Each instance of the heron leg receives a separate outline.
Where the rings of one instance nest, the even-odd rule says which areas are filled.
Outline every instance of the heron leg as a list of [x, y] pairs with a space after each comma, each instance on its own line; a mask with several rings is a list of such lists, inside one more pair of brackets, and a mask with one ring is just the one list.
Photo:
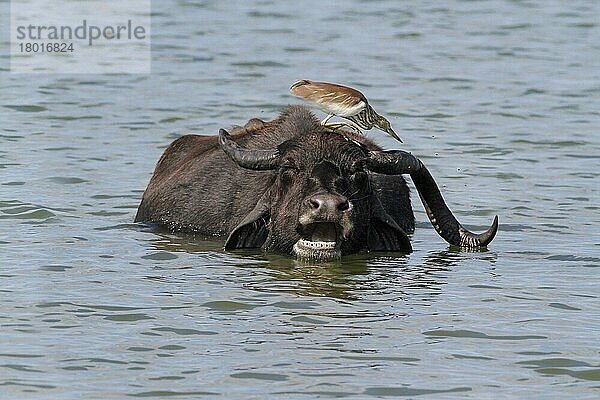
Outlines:
[[323, 119], [322, 123], [321, 121], [321, 125], [326, 125], [328, 120], [332, 118], [334, 116], [333, 114], [329, 114], [325, 119]]
[[341, 122], [323, 123], [321, 124], [339, 133], [343, 133], [343, 127], [347, 127], [351, 129], [353, 131], [358, 134], [362, 133], [360, 129], [355, 125], [351, 123], [340, 121]]

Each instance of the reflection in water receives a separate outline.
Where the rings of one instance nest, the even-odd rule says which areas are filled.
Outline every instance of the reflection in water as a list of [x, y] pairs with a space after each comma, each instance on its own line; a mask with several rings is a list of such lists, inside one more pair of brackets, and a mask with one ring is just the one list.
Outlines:
[[435, 251], [428, 253], [428, 255], [424, 257], [424, 264], [434, 267], [434, 266], [445, 267], [449, 269], [463, 261], [466, 257], [473, 258], [491, 263], [495, 263], [497, 259], [497, 254], [486, 249], [463, 250], [455, 248], [449, 248], [451, 249], [440, 251]]
[[446, 270], [457, 264], [462, 259], [461, 252], [457, 250], [449, 249], [451, 250], [447, 250], [430, 252], [424, 257], [423, 263], [432, 267], [439, 267]]
[[149, 240], [151, 245], [154, 249], [163, 251], [174, 252], [200, 253], [211, 252], [219, 252], [223, 250], [224, 240], [220, 240], [212, 238], [210, 239], [191, 234], [177, 233], [178, 234], [172, 233], [165, 229], [145, 226], [143, 229], [146, 231], [151, 232], [156, 236]]
[[223, 253], [223, 240], [206, 240], [198, 236], [182, 234], [174, 234], [163, 231], [158, 231], [155, 238], [151, 240], [152, 247], [157, 250], [172, 252], [184, 252], [193, 254], [218, 253], [233, 258], [226, 263], [231, 264], [231, 268], [238, 267], [254, 269], [265, 269], [266, 274], [271, 278], [268, 282], [257, 281], [250, 284], [252, 289], [260, 291], [282, 291], [311, 296], [328, 297], [346, 300], [351, 300], [357, 297], [351, 293], [357, 290], [356, 284], [360, 282], [355, 276], [368, 274], [369, 270], [368, 266], [369, 258], [359, 256], [347, 257], [340, 261], [316, 263], [308, 263], [286, 256], [263, 253], [259, 250], [239, 250], [234, 253]]
[[[394, 253], [365, 253], [345, 257], [340, 260], [327, 262], [303, 261], [288, 256], [264, 253], [259, 250], [239, 250], [234, 253], [223, 251], [223, 241], [203, 238], [195, 235], [170, 233], [166, 231], [157, 231], [151, 243], [154, 249], [172, 253], [183, 252], [206, 257], [210, 254], [219, 256], [222, 265], [227, 264], [229, 268], [258, 269], [271, 279], [245, 282], [244, 287], [263, 292], [286, 292], [304, 296], [326, 297], [346, 301], [358, 300], [366, 296], [393, 294], [396, 299], [408, 299], [418, 297], [419, 301], [430, 301], [432, 295], [438, 295], [447, 278], [447, 272], [466, 258], [475, 256], [488, 262], [495, 262], [496, 254], [487, 251], [474, 253], [453, 249], [428, 253], [423, 259], [423, 263], [409, 263], [410, 256]], [[156, 255], [162, 259], [166, 255]]]
[[[361, 290], [362, 283], [368, 279], [359, 277], [369, 275], [368, 263], [366, 259], [355, 257], [333, 262], [308, 262], [300, 261], [290, 257], [274, 255], [265, 255], [269, 264], [259, 264], [254, 266], [268, 268], [267, 273], [272, 279], [266, 286], [264, 282], [252, 286], [252, 289], [270, 292], [276, 290], [290, 292], [305, 296], [311, 296], [328, 297], [341, 300], [357, 300], [356, 293]], [[253, 267], [251, 264], [243, 267]]]

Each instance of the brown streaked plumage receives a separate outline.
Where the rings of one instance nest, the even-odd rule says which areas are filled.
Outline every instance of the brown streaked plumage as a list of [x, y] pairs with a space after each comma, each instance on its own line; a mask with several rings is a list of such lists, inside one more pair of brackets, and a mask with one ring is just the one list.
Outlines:
[[389, 121], [375, 111], [369, 104], [365, 96], [358, 90], [345, 86], [333, 83], [304, 80], [299, 80], [290, 87], [290, 92], [295, 96], [311, 102], [315, 106], [329, 115], [322, 121], [323, 125], [336, 129], [347, 126], [356, 131], [361, 132], [355, 125], [343, 122], [327, 123], [328, 120], [335, 115], [350, 120], [363, 129], [369, 130], [375, 127], [387, 133], [398, 141], [403, 142], [396, 134], [391, 127]]

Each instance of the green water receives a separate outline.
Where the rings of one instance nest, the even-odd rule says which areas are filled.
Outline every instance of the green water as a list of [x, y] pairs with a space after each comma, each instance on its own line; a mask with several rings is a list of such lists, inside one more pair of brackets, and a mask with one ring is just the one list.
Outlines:
[[[500, 1], [396, 2], [390, 0], [367, 2], [199, 2], [177, 1], [154, 2], [152, 75], [17, 75], [1, 69], [0, 73], [0, 399], [230, 398], [235, 399], [391, 398], [552, 399], [594, 399], [600, 396], [599, 212], [600, 98], [600, 3], [593, 1]], [[414, 191], [417, 226], [411, 255], [384, 254], [352, 256], [334, 264], [308, 265], [284, 257], [246, 252], [232, 254], [221, 251], [222, 243], [201, 242], [193, 237], [151, 231], [131, 222], [158, 157], [171, 141], [187, 132], [211, 134], [254, 117], [272, 119], [286, 104], [298, 102], [287, 92], [291, 82], [304, 78], [345, 83], [361, 89], [405, 141], [403, 147], [425, 161], [458, 219], [473, 231], [484, 231], [498, 213], [501, 230], [486, 252], [453, 252], [433, 230]], [[385, 135], [368, 134], [384, 147], [395, 148], [399, 144]]]

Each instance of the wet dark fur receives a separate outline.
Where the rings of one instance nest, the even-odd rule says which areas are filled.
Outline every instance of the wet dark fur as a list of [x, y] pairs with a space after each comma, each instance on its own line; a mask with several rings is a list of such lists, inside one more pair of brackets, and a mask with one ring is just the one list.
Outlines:
[[[326, 184], [349, 198], [354, 207], [352, 219], [354, 228], [351, 235], [342, 246], [342, 252], [346, 254], [366, 249], [371, 221], [369, 191], [373, 192], [380, 200], [386, 211], [406, 233], [414, 232], [414, 216], [411, 206], [408, 187], [402, 176], [384, 175], [361, 171], [357, 162], [363, 155], [358, 146], [340, 135], [326, 130], [309, 110], [301, 106], [288, 106], [277, 119], [267, 122], [252, 118], [244, 127], [234, 128], [231, 133], [234, 139], [240, 146], [251, 149], [274, 148], [285, 142], [281, 149], [284, 155], [284, 169], [265, 171], [254, 171], [241, 168], [227, 157], [219, 145], [217, 136], [186, 135], [174, 141], [165, 151], [159, 160], [139, 207], [135, 220], [161, 224], [174, 231], [195, 232], [204, 236], [227, 237], [254, 208], [265, 192], [269, 195], [271, 213], [261, 222], [267, 229], [267, 237], [262, 246], [265, 250], [288, 253], [299, 238], [297, 231], [298, 215], [303, 199], [319, 186], [310, 175], [313, 167], [324, 160], [338, 168], [339, 179]], [[362, 143], [370, 150], [380, 150], [378, 146], [364, 137], [352, 135], [353, 139]]]

